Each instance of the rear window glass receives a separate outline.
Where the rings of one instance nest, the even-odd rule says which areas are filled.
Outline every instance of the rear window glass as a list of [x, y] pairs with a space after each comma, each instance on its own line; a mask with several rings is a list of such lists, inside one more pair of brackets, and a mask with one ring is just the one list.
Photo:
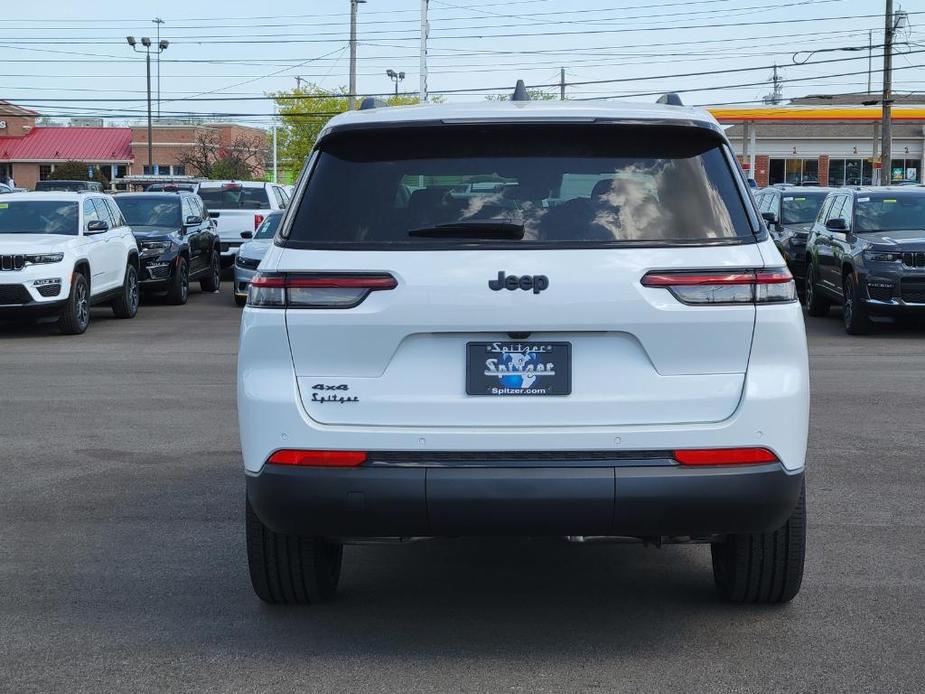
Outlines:
[[518, 126], [444, 127], [337, 133], [323, 142], [311, 177], [288, 232], [288, 244], [309, 247], [409, 247], [439, 244], [464, 246], [505, 243], [517, 245], [607, 245], [623, 243], [692, 243], [752, 236], [744, 204], [719, 139], [711, 133], [671, 126]]
[[267, 209], [271, 206], [265, 188], [249, 187], [231, 188], [217, 187], [200, 187], [198, 194], [210, 209]]
[[855, 228], [857, 232], [889, 231], [925, 229], [925, 194], [893, 193], [873, 193], [861, 195], [856, 198], [855, 215]]
[[0, 234], [47, 234], [78, 235], [78, 204], [74, 202], [18, 200], [14, 201], [0, 201]]

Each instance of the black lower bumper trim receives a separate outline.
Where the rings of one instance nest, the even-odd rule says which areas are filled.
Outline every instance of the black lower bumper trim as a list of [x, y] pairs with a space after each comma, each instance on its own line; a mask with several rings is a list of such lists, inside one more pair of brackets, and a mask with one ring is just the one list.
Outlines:
[[627, 467], [438, 467], [294, 468], [267, 464], [259, 474], [247, 476], [247, 494], [260, 520], [276, 532], [329, 537], [564, 535], [621, 535], [641, 537], [688, 536], [771, 531], [783, 525], [795, 506], [803, 481], [803, 471], [792, 475], [778, 463], [737, 468], [686, 468], [679, 466]]

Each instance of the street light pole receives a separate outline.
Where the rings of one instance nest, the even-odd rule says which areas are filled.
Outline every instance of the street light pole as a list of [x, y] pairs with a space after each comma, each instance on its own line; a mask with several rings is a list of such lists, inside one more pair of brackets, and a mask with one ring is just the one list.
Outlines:
[[395, 96], [397, 99], [399, 92], [399, 82], [405, 80], [405, 74], [403, 71], [397, 72], [391, 69], [387, 69], [386, 73], [389, 78], [393, 80], [395, 86], [394, 91]]
[[146, 46], [146, 71], [147, 93], [147, 138], [148, 162], [149, 172], [153, 174], [154, 170], [153, 165], [152, 109], [151, 96], [151, 69], [150, 46], [149, 40]]
[[[142, 36], [140, 40], [143, 47], [143, 51], [138, 48], [136, 39], [132, 35], [125, 38], [128, 44], [132, 47], [135, 52], [144, 52], [146, 55], [146, 75], [147, 97], [147, 135], [148, 167], [150, 173], [154, 174], [153, 153], [152, 99], [151, 78], [151, 38]], [[156, 50], [156, 55], [160, 55], [169, 45], [168, 40], [158, 40]]]

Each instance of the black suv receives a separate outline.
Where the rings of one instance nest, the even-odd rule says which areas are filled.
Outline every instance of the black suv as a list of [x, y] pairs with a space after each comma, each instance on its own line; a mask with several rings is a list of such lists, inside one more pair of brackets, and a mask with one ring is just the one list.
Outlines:
[[823, 316], [833, 303], [842, 304], [845, 328], [849, 334], [863, 334], [870, 329], [870, 316], [875, 314], [895, 316], [913, 314], [925, 315], [925, 188], [887, 187], [842, 189], [830, 193], [824, 202], [807, 242], [807, 268], [805, 284], [805, 302], [810, 315]]
[[767, 187], [755, 194], [759, 209], [768, 225], [770, 235], [784, 258], [799, 287], [805, 275], [806, 263], [806, 242], [823, 203], [833, 189], [814, 186]]
[[187, 302], [190, 280], [199, 280], [202, 291], [217, 291], [220, 286], [220, 244], [201, 199], [195, 194], [179, 191], [168, 193], [126, 193], [117, 195], [115, 199], [133, 232], [138, 243], [140, 254], [140, 287], [145, 290], [166, 291], [168, 303], [183, 304]]

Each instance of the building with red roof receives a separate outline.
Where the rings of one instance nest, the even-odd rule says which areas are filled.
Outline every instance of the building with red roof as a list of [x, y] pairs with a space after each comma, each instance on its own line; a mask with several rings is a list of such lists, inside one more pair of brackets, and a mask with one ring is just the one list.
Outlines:
[[0, 179], [10, 176], [18, 187], [33, 189], [36, 183], [49, 177], [57, 166], [68, 161], [80, 161], [99, 170], [109, 180], [132, 174], [198, 175], [198, 171], [187, 171], [183, 163], [186, 154], [206, 141], [218, 148], [232, 148], [236, 142], [249, 141], [264, 150], [267, 134], [261, 129], [233, 124], [190, 125], [186, 124], [156, 124], [153, 129], [152, 147], [154, 156], [153, 167], [148, 167], [147, 127], [111, 127], [45, 126], [36, 124], [41, 114], [0, 99]]

